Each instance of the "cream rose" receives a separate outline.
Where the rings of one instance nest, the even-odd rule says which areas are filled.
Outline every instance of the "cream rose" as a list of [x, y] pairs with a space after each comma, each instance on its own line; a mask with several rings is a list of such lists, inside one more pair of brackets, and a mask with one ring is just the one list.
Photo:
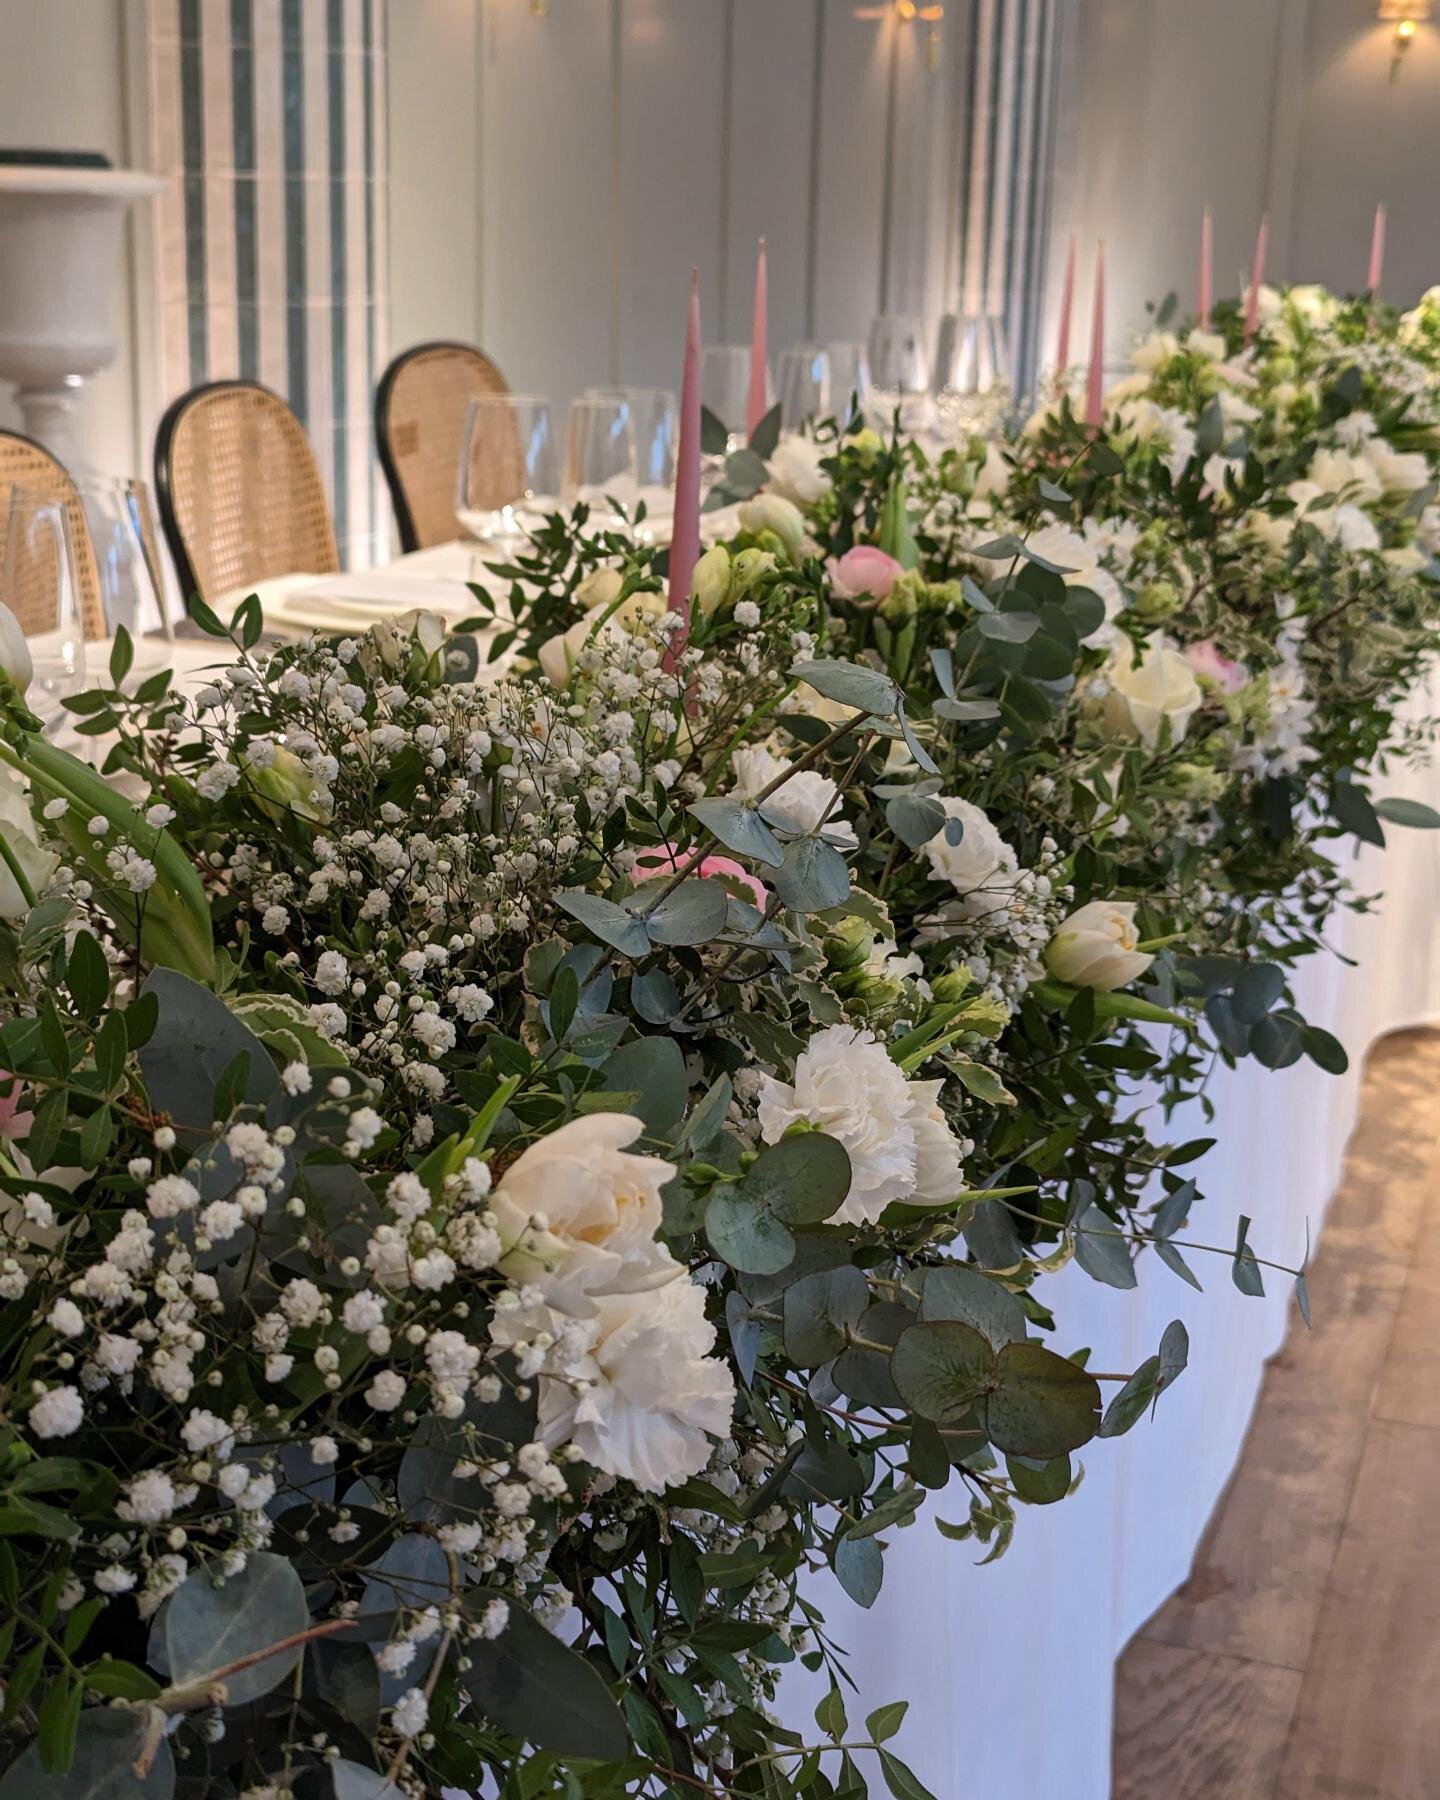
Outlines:
[[922, 848], [935, 878], [949, 882], [962, 899], [965, 912], [978, 918], [1007, 905], [1018, 873], [1017, 859], [982, 809], [967, 801], [953, 797], [938, 797], [948, 819], [958, 821], [963, 830], [958, 842], [951, 844], [943, 829]]
[[490, 1199], [502, 1245], [507, 1247], [499, 1265], [513, 1282], [538, 1285], [551, 1305], [576, 1316], [592, 1312], [598, 1296], [648, 1291], [684, 1274], [657, 1238], [662, 1219], [661, 1191], [677, 1172], [668, 1161], [626, 1150], [644, 1131], [642, 1120], [624, 1113], [597, 1113], [576, 1118], [528, 1147], [506, 1171]]
[[780, 439], [767, 465], [770, 491], [800, 506], [813, 505], [833, 489], [833, 479], [821, 465], [829, 452], [812, 438], [799, 433], [791, 433]]
[[844, 1224], [874, 1223], [892, 1202], [908, 1200], [942, 1201], [953, 1198], [961, 1189], [960, 1149], [938, 1105], [940, 1082], [910, 1082], [873, 1035], [842, 1023], [817, 1031], [797, 1060], [793, 1085], [763, 1076], [758, 1106], [761, 1135], [767, 1143], [777, 1142], [791, 1125], [806, 1121], [842, 1142], [851, 1161], [851, 1184], [847, 1197], [828, 1222]]
[[1136, 736], [1150, 749], [1159, 743], [1162, 727], [1168, 723], [1171, 743], [1178, 743], [1185, 735], [1192, 717], [1204, 698], [1188, 659], [1160, 636], [1150, 638], [1138, 658], [1129, 643], [1119, 646], [1106, 671], [1110, 686], [1103, 713], [1105, 727], [1113, 736]]
[[1136, 903], [1095, 900], [1083, 905], [1061, 923], [1044, 954], [1047, 968], [1057, 979], [1072, 986], [1111, 991], [1128, 985], [1152, 966], [1153, 956], [1137, 950], [1138, 936], [1134, 921]]
[[728, 1435], [734, 1414], [735, 1386], [728, 1364], [713, 1355], [717, 1332], [706, 1316], [704, 1291], [683, 1275], [656, 1293], [609, 1295], [597, 1299], [593, 1317], [561, 1330], [557, 1356], [541, 1370], [538, 1435], [550, 1447], [572, 1442], [588, 1463], [647, 1492], [658, 1494], [700, 1472], [710, 1460], [714, 1441]]

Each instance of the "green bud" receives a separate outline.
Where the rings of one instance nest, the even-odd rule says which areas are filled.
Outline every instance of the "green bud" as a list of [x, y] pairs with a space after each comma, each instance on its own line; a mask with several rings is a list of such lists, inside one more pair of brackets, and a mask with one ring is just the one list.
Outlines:
[[871, 955], [876, 939], [875, 929], [858, 916], [852, 915], [839, 920], [825, 935], [824, 949], [828, 967], [838, 971], [852, 970], [861, 967]]
[[1148, 621], [1158, 621], [1169, 617], [1179, 610], [1182, 603], [1181, 595], [1173, 583], [1162, 580], [1147, 584], [1137, 595], [1136, 609], [1140, 617]]

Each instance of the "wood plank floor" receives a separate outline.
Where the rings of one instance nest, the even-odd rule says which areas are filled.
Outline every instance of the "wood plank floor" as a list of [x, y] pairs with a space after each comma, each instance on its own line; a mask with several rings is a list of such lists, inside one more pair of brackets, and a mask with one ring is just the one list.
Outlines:
[[1132, 1639], [1117, 1668], [1113, 1800], [1440, 1800], [1440, 1031], [1393, 1034], [1376, 1048], [1366, 1069], [1360, 1116], [1311, 1277], [1313, 1333], [1296, 1316], [1283, 1349], [1271, 1363], [1241, 1462], [1198, 1550], [1190, 1579]]

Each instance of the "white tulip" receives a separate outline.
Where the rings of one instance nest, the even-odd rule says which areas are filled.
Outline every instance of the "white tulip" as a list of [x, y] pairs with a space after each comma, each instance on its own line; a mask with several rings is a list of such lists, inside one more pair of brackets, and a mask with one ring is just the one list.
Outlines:
[[619, 569], [603, 564], [594, 570], [575, 589], [575, 598], [588, 611], [599, 609], [612, 603], [619, 595], [624, 580]]
[[[28, 801], [24, 777], [5, 763], [0, 763], [0, 833], [37, 896], [49, 881], [60, 861], [57, 856], [41, 848]], [[29, 911], [29, 904], [6, 858], [0, 855], [0, 918], [15, 920], [25, 917]]]
[[1045, 963], [1052, 974], [1066, 984], [1107, 992], [1129, 985], [1149, 968], [1155, 958], [1137, 949], [1138, 935], [1134, 921], [1136, 903], [1099, 900], [1086, 903], [1061, 923], [1045, 953]]
[[20, 694], [25, 694], [33, 677], [33, 663], [27, 639], [17, 617], [7, 605], [0, 603], [0, 670], [8, 676]]
[[1104, 726], [1115, 737], [1137, 737], [1150, 749], [1159, 743], [1162, 726], [1168, 723], [1171, 743], [1178, 743], [1185, 735], [1192, 717], [1204, 698], [1188, 659], [1160, 636], [1150, 638], [1138, 658], [1129, 643], [1120, 645], [1106, 671], [1109, 687], [1103, 711]]

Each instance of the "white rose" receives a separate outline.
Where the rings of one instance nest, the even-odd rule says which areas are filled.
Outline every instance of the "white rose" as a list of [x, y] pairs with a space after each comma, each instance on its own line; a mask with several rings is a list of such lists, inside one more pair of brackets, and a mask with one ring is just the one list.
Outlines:
[[[651, 1293], [599, 1297], [580, 1355], [565, 1357], [563, 1369], [541, 1375], [538, 1437], [550, 1447], [572, 1442], [589, 1464], [651, 1493], [659, 1493], [702, 1471], [713, 1453], [713, 1440], [728, 1436], [734, 1416], [735, 1386], [728, 1364], [712, 1355], [717, 1333], [706, 1316], [704, 1291], [686, 1277]], [[576, 1381], [588, 1384], [577, 1393]]]
[[958, 843], [951, 844], [943, 829], [922, 848], [936, 878], [950, 883], [963, 900], [965, 912], [979, 918], [1008, 904], [1018, 871], [1017, 859], [982, 809], [967, 801], [953, 797], [938, 797], [948, 819], [958, 821], [963, 829]]
[[1151, 372], [1160, 368], [1178, 354], [1180, 347], [1178, 337], [1173, 333], [1166, 331], [1157, 331], [1150, 334], [1137, 346], [1132, 355], [1132, 366], [1140, 370]]
[[1344, 548], [1351, 551], [1373, 551], [1381, 548], [1381, 538], [1377, 527], [1362, 507], [1356, 504], [1346, 504], [1338, 507], [1334, 513], [1335, 535]]
[[1189, 332], [1185, 341], [1185, 347], [1188, 352], [1203, 359], [1218, 363], [1225, 361], [1226, 343], [1224, 337], [1195, 327]]
[[972, 495], [974, 499], [1000, 498], [1007, 492], [1014, 472], [1012, 464], [1003, 454], [998, 444], [991, 439], [986, 444], [984, 461], [978, 472]]
[[[0, 832], [33, 891], [38, 894], [49, 881], [58, 864], [58, 858], [40, 847], [27, 797], [25, 777], [5, 763], [0, 763]], [[15, 920], [28, 915], [29, 904], [6, 859], [0, 855], [0, 917]]]
[[1322, 449], [1316, 453], [1310, 466], [1309, 477], [1322, 493], [1332, 494], [1346, 493], [1352, 500], [1379, 499], [1382, 489], [1381, 479], [1374, 464], [1369, 458], [1334, 449]]
[[1105, 608], [1105, 620], [1081, 642], [1088, 646], [1109, 642], [1114, 633], [1107, 629], [1124, 608], [1124, 598], [1118, 582], [1098, 561], [1095, 548], [1070, 526], [1056, 522], [1031, 533], [1026, 540], [1028, 550], [1061, 569], [1066, 586], [1090, 589], [1101, 599]]
[[829, 1217], [832, 1224], [873, 1224], [892, 1202], [915, 1198], [935, 1201], [953, 1198], [960, 1188], [959, 1148], [938, 1107], [939, 1082], [910, 1083], [873, 1035], [842, 1023], [816, 1032], [796, 1062], [794, 1085], [763, 1075], [757, 1104], [761, 1135], [767, 1143], [778, 1142], [790, 1125], [804, 1121], [825, 1131], [843, 1144], [851, 1161], [851, 1185], [844, 1203]]
[[1136, 903], [1094, 900], [1074, 911], [1058, 928], [1045, 953], [1046, 966], [1056, 978], [1072, 986], [1111, 991], [1128, 985], [1151, 967], [1154, 957], [1137, 950], [1138, 936], [1134, 921]]
[[683, 1272], [656, 1238], [662, 1221], [661, 1191], [677, 1172], [667, 1160], [626, 1151], [645, 1129], [640, 1119], [624, 1113], [597, 1113], [576, 1118], [528, 1147], [506, 1171], [489, 1199], [505, 1254], [499, 1265], [513, 1282], [539, 1285], [550, 1304], [575, 1315], [593, 1312], [593, 1296], [644, 1291], [673, 1280]]
[[7, 605], [0, 603], [0, 670], [7, 675], [21, 695], [27, 690], [33, 677], [33, 662], [25, 634], [16, 615]]
[[1106, 672], [1110, 687], [1103, 714], [1106, 727], [1114, 736], [1137, 736], [1150, 749], [1158, 744], [1163, 723], [1168, 722], [1172, 745], [1184, 737], [1194, 713], [1204, 698], [1188, 659], [1158, 635], [1149, 639], [1138, 659], [1129, 643], [1119, 646]]
[[[782, 830], [799, 836], [814, 832], [824, 818], [826, 822], [821, 834], [827, 842], [843, 850], [855, 849], [859, 842], [853, 825], [833, 808], [837, 792], [835, 784], [815, 770], [803, 770], [787, 779], [764, 803], [764, 815]], [[732, 793], [738, 798], [754, 798], [789, 766], [760, 745], [739, 750], [731, 760], [736, 780]]]
[[791, 433], [779, 441], [767, 465], [769, 490], [773, 493], [799, 505], [812, 505], [833, 490], [833, 479], [820, 465], [829, 453], [812, 438], [799, 433]]
[[[538, 657], [542, 671], [555, 689], [562, 690], [569, 686], [582, 651], [592, 632], [596, 630], [595, 621], [587, 615], [563, 632], [552, 637], [539, 648]], [[610, 630], [612, 622], [608, 621], [596, 634]]]
[[756, 535], [769, 531], [781, 541], [791, 558], [798, 561], [803, 551], [805, 529], [802, 515], [792, 502], [778, 494], [763, 493], [739, 506], [738, 515], [741, 528]]
[[1405, 493], [1418, 491], [1426, 486], [1430, 478], [1427, 459], [1422, 452], [1401, 453], [1397, 451], [1381, 436], [1370, 440], [1364, 453], [1375, 471], [1384, 493]]
[[619, 595], [624, 580], [619, 570], [606, 564], [595, 569], [575, 590], [575, 598], [588, 612], [610, 605]]

